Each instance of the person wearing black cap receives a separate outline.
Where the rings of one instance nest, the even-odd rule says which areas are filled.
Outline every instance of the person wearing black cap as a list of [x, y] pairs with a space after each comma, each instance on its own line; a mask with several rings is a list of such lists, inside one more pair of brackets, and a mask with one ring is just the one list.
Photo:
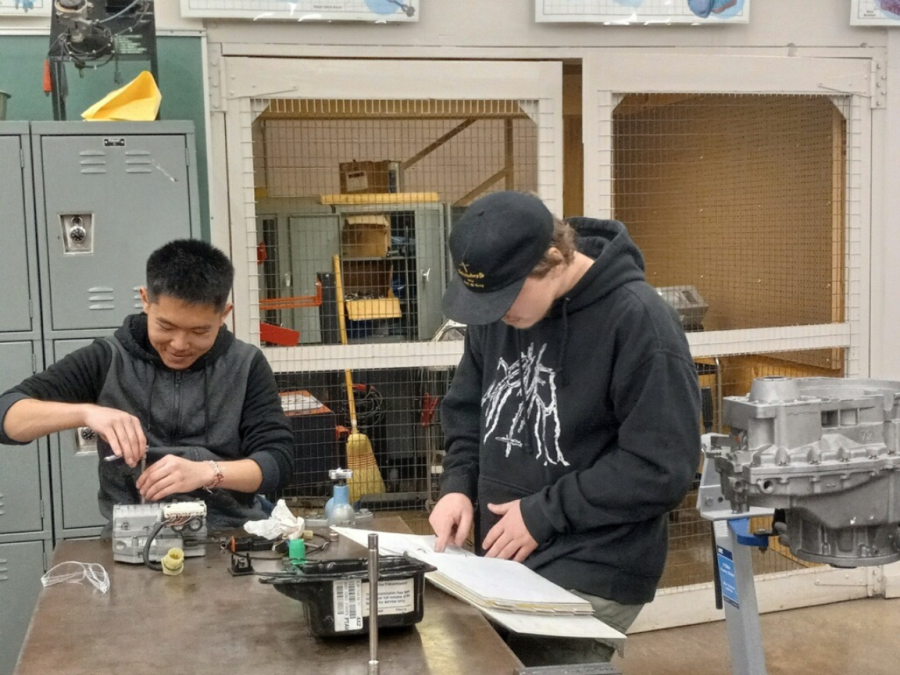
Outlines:
[[[700, 460], [700, 390], [685, 334], [674, 311], [645, 280], [643, 257], [621, 222], [586, 218], [559, 221], [534, 195], [508, 191], [493, 193], [473, 202], [452, 230], [449, 243], [456, 273], [443, 298], [446, 316], [468, 325], [463, 356], [441, 408], [446, 450], [439, 499], [430, 517], [440, 551], [450, 544], [463, 545], [474, 523], [478, 553], [522, 562], [541, 575], [591, 601], [597, 617], [625, 633], [644, 604], [653, 599], [667, 554], [667, 516], [688, 493]], [[511, 636], [507, 639], [526, 666], [609, 661], [617, 645], [591, 640]]]

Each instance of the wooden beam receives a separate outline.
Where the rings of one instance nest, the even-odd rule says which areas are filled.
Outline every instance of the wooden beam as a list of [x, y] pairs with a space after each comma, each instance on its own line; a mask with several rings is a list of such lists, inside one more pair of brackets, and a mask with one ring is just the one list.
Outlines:
[[469, 127], [477, 121], [473, 118], [467, 119], [443, 135], [408, 159], [400, 163], [401, 171], [405, 171], [410, 167], [443, 145], [448, 141]]
[[500, 170], [462, 197], [455, 202], [454, 201], [454, 206], [468, 205], [472, 200], [483, 192], [494, 183], [505, 177], [506, 173], [506, 168]]
[[679, 103], [697, 97], [693, 94], [677, 94], [627, 94], [615, 109], [614, 116], [633, 116], [653, 109], [667, 106]]
[[505, 186], [507, 190], [515, 190], [514, 160], [514, 121], [508, 118], [505, 122], [505, 135], [504, 139], [505, 161]]
[[271, 120], [369, 120], [376, 119], [395, 120], [448, 119], [528, 119], [526, 115], [515, 101], [447, 100], [384, 100], [272, 99], [260, 118]]
[[446, 113], [436, 114], [402, 114], [380, 113], [365, 113], [359, 112], [338, 114], [285, 112], [265, 112], [257, 119], [268, 120], [288, 120], [301, 121], [305, 120], [328, 121], [377, 120], [404, 121], [427, 120], [455, 120], [466, 119], [485, 120], [508, 119], [530, 119], [524, 114], [512, 114], [497, 112], [486, 112], [474, 114], [450, 114]]

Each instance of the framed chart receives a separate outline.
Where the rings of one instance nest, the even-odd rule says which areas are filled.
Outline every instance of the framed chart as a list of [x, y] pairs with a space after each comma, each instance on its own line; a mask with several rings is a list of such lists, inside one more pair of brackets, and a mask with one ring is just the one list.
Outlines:
[[419, 0], [181, 0], [181, 13], [183, 17], [283, 21], [345, 21], [381, 23], [390, 22], [417, 22]]
[[900, 26], [900, 0], [852, 0], [850, 25], [865, 26]]
[[8, 16], [12, 15], [31, 16], [50, 16], [53, 0], [0, 0], [0, 15]]
[[536, 0], [536, 22], [587, 22], [619, 25], [680, 24], [708, 24], [749, 23], [749, 0]]

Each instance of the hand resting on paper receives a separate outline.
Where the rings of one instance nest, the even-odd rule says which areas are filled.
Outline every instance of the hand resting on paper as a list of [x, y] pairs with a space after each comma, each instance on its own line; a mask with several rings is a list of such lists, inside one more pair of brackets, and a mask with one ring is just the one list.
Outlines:
[[538, 542], [532, 537], [525, 524], [521, 514], [520, 499], [502, 504], [488, 504], [489, 511], [502, 517], [488, 532], [483, 542], [486, 557], [494, 557], [522, 562], [537, 548]]

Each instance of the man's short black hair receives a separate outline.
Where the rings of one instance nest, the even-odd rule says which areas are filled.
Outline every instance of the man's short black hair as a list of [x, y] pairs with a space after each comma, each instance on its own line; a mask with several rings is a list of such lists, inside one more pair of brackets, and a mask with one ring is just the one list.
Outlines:
[[162, 294], [187, 303], [214, 307], [217, 312], [224, 310], [233, 283], [234, 269], [229, 259], [222, 251], [203, 241], [192, 239], [173, 240], [153, 252], [148, 259], [146, 267], [147, 288], [150, 301], [155, 303]]

